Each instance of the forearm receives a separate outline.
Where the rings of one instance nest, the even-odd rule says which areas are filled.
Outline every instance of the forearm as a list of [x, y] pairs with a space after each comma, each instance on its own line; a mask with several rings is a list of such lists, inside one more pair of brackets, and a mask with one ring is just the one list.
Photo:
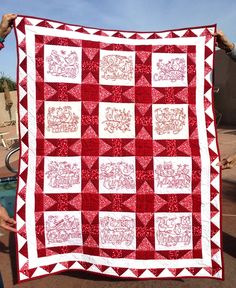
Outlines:
[[0, 38], [4, 38], [3, 39], [5, 38], [4, 32], [1, 26], [3, 25], [0, 25]]
[[14, 20], [18, 17], [17, 16], [16, 14], [6, 14], [2, 16], [2, 19], [0, 23], [0, 48], [1, 50], [4, 46], [3, 41], [4, 43], [4, 40], [11, 31], [12, 29]]

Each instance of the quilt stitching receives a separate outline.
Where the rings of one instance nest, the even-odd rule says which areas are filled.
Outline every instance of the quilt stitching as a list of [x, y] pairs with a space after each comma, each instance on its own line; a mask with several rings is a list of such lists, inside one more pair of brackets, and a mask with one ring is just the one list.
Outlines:
[[[70, 25], [48, 20], [19, 16], [15, 27], [18, 46], [18, 74], [21, 151], [17, 198], [17, 234], [19, 280], [21, 281], [69, 269], [79, 269], [118, 277], [147, 278], [201, 277], [222, 278], [222, 268], [220, 222], [220, 174], [217, 164], [219, 160], [212, 102], [213, 85], [212, 80], [214, 40], [211, 34], [216, 26], [201, 27], [154, 33], [101, 30]], [[209, 219], [207, 226], [202, 222], [203, 216]], [[203, 191], [204, 180], [207, 184], [207, 189]], [[30, 208], [30, 199], [35, 204]], [[208, 239], [202, 238], [205, 232]], [[207, 259], [206, 252], [212, 256]]]

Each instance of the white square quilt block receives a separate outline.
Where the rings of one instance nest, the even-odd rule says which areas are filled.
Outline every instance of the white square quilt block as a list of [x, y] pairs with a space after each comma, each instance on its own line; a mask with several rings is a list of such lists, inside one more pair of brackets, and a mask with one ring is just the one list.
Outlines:
[[187, 74], [187, 54], [183, 53], [152, 53], [152, 87], [186, 87], [188, 83]]
[[99, 105], [99, 137], [102, 138], [135, 138], [135, 107], [133, 103], [120, 103], [100, 102]]
[[53, 45], [44, 45], [44, 81], [47, 82], [75, 83], [80, 84], [81, 82], [81, 68], [82, 48], [80, 47], [67, 46]]
[[191, 157], [154, 157], [154, 189], [155, 193], [162, 194], [172, 194], [191, 193], [192, 189], [192, 162]]
[[136, 249], [136, 218], [135, 213], [127, 212], [99, 212], [99, 243], [101, 248], [113, 249], [134, 250]]
[[81, 156], [60, 157], [58, 156], [46, 156], [44, 159], [44, 193], [81, 193]]
[[81, 212], [77, 211], [48, 211], [44, 213], [44, 221], [45, 237], [45, 241], [46, 247], [51, 247], [71, 245], [82, 245], [82, 229], [81, 216]]
[[188, 104], [153, 104], [152, 109], [153, 133], [153, 140], [164, 139], [188, 139], [189, 135], [188, 116]]
[[81, 138], [81, 102], [73, 101], [66, 102], [62, 101], [45, 101], [45, 107], [44, 105], [45, 110], [44, 114], [45, 120], [45, 138]]
[[100, 84], [105, 85], [113, 85], [130, 86], [134, 86], [135, 82], [135, 52], [124, 51], [102, 50], [100, 52], [99, 79]]
[[192, 239], [192, 214], [186, 212], [170, 213], [155, 213], [155, 250], [189, 250], [193, 248]]
[[99, 157], [99, 193], [115, 193], [113, 194], [120, 193], [136, 193], [136, 180], [135, 157], [131, 157]]

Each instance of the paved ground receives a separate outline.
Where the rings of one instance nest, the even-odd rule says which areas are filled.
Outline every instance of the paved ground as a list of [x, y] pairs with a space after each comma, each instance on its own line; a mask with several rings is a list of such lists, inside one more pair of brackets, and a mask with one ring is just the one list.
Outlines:
[[[54, 288], [58, 287], [63, 288], [96, 288], [94, 287], [105, 288], [111, 287], [120, 288], [179, 288], [177, 287], [185, 288], [189, 287], [194, 288], [216, 288], [220, 287], [229, 288], [236, 288], [236, 227], [235, 223], [236, 219], [236, 167], [230, 170], [225, 170], [222, 175], [223, 210], [223, 245], [224, 255], [225, 277], [225, 281], [219, 281], [207, 279], [194, 279], [172, 280], [159, 280], [137, 281], [117, 280], [75, 271], [76, 272], [65, 273], [58, 275], [50, 276], [37, 280], [33, 280], [19, 285], [15, 284], [15, 264], [14, 235], [10, 235], [5, 232], [0, 238], [0, 269], [4, 284], [4, 288], [16, 288], [20, 287], [35, 288]], [[232, 128], [222, 128], [218, 129], [218, 140], [222, 158], [236, 151], [236, 127]], [[0, 146], [0, 177], [10, 175], [4, 167], [4, 156], [8, 151]], [[11, 135], [14, 135], [14, 126], [11, 130]], [[1, 288], [1, 280], [0, 287]]]

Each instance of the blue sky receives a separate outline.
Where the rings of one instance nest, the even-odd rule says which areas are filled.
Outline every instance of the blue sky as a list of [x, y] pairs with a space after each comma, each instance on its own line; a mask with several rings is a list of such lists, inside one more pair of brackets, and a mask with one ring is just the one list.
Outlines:
[[[8, 13], [15, 13], [21, 15], [35, 16], [64, 22], [86, 26], [102, 28], [138, 31], [157, 31], [187, 27], [208, 25], [216, 23], [218, 28], [223, 30], [232, 41], [236, 41], [236, 30], [235, 26], [236, 12], [236, 0], [151, 0], [68, 0], [43, 0], [39, 1], [29, 0], [1, 0], [1, 15]], [[14, 32], [6, 39], [5, 47], [0, 54], [0, 71], [14, 80], [16, 79], [16, 47]]]

